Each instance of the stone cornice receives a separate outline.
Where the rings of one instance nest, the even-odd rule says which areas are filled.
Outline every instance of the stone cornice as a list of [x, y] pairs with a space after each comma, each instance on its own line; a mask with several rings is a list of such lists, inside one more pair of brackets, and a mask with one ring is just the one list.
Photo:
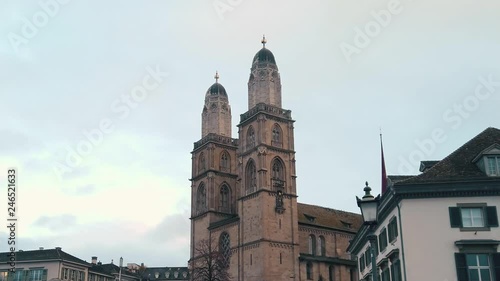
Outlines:
[[246, 112], [240, 115], [240, 124], [236, 125], [239, 127], [243, 126], [246, 123], [253, 120], [259, 113], [265, 114], [266, 116], [270, 117], [279, 121], [288, 122], [295, 122], [291, 117], [291, 111], [280, 108], [275, 106], [262, 103], [259, 103], [251, 109]]

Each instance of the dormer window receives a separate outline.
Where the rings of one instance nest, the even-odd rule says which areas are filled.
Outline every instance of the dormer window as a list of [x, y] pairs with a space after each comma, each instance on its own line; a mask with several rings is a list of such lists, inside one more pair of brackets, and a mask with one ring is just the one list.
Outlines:
[[496, 177], [500, 177], [500, 145], [494, 144], [481, 152], [473, 161], [487, 176]]
[[304, 214], [305, 218], [310, 222], [314, 222], [313, 223], [316, 221], [316, 217], [310, 215]]
[[352, 223], [343, 221], [340, 222], [342, 223], [344, 227], [348, 228], [352, 228]]
[[500, 176], [500, 155], [496, 156], [487, 156], [486, 158], [487, 174], [490, 176]]

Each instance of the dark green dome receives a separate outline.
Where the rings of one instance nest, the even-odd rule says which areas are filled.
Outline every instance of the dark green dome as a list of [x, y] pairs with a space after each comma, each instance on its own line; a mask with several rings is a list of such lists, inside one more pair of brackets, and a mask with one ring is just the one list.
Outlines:
[[263, 48], [254, 56], [253, 60], [253, 64], [258, 62], [263, 63], [269, 63], [276, 64], [276, 62], [273, 53], [269, 50], [265, 48]]
[[227, 94], [225, 89], [222, 85], [217, 82], [216, 81], [207, 91], [206, 96], [215, 96], [219, 95], [227, 97]]

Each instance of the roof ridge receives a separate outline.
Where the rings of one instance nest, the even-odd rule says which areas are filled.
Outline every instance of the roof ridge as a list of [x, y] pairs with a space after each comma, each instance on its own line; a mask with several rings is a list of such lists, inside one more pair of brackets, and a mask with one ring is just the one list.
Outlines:
[[357, 215], [361, 215], [360, 214], [348, 211], [341, 210], [339, 209], [335, 209], [331, 208], [318, 205], [303, 203], [297, 202], [297, 204], [305, 205], [309, 206], [318, 207], [323, 209], [336, 211], [346, 213]]

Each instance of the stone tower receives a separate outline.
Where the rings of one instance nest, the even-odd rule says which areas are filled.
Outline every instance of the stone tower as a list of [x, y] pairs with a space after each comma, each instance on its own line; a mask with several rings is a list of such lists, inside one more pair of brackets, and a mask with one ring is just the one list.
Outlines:
[[216, 81], [206, 92], [204, 106], [202, 112], [202, 138], [194, 144], [194, 148], [192, 152], [191, 204], [191, 257], [194, 257], [194, 247], [202, 240], [210, 239], [209, 226], [218, 221], [235, 216], [236, 210], [236, 190], [237, 169], [236, 160], [237, 140], [231, 138], [231, 110], [226, 89], [218, 82], [219, 76], [217, 72], [215, 76]]
[[281, 88], [280, 77], [274, 55], [265, 46], [265, 37], [262, 41], [263, 47], [254, 57], [248, 84], [248, 111], [240, 116], [239, 131], [238, 164], [240, 179], [239, 209], [240, 219], [240, 239], [243, 246], [240, 252], [241, 265], [239, 269], [243, 280], [298, 280], [298, 258], [299, 254], [298, 239], [297, 203], [293, 125], [294, 121], [291, 117], [291, 111], [281, 108]]

